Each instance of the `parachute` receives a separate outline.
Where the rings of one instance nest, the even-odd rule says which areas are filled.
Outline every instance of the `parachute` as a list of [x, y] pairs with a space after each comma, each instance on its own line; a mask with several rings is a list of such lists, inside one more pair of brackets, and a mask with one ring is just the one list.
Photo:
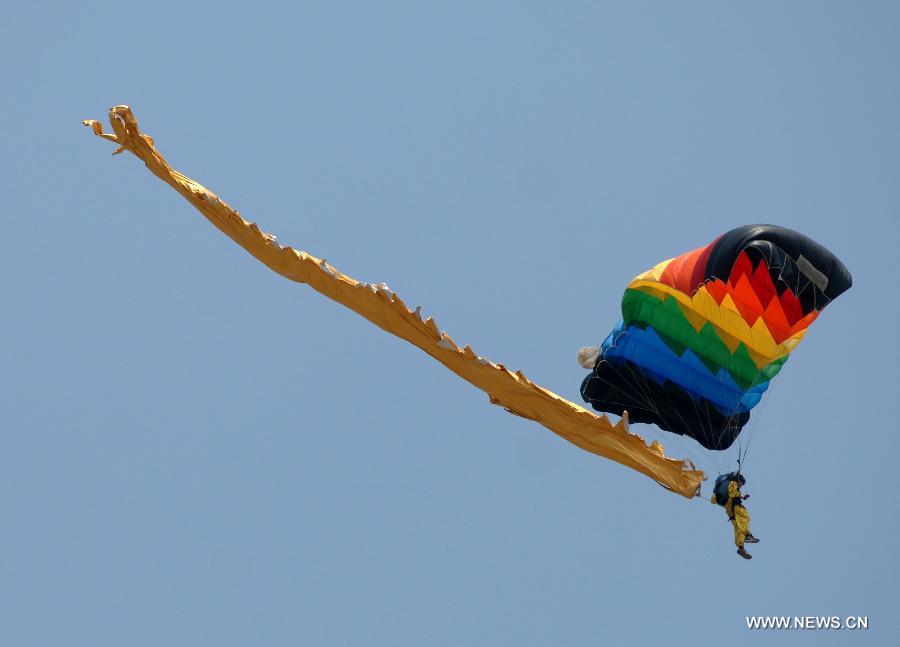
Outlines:
[[[701, 345], [715, 346], [704, 324], [709, 321], [727, 349], [733, 347], [736, 360], [719, 364], [739, 377], [730, 378], [737, 385], [749, 385], [761, 392], [757, 373], [748, 373], [747, 356], [767, 376], [779, 359], [786, 356], [814, 315], [802, 307], [809, 302], [818, 308], [823, 298], [834, 298], [841, 274], [807, 247], [791, 255], [793, 266], [778, 256], [780, 267], [815, 277], [820, 289], [811, 298], [796, 284], [799, 306], [786, 296], [782, 310], [787, 323], [775, 328], [779, 341], [761, 334], [758, 324], [740, 326], [735, 318], [745, 306], [745, 286], [728, 293], [726, 288], [710, 287], [697, 300], [686, 287], [688, 261], [676, 259], [635, 280], [621, 331], [609, 337], [604, 356], [584, 384], [592, 385], [582, 391], [596, 409], [618, 413], [623, 417], [613, 424], [604, 413], [598, 415], [530, 381], [521, 371], [514, 372], [475, 353], [469, 346], [461, 347], [429, 317], [423, 320], [419, 306], [413, 310], [383, 284], [362, 283], [346, 275], [324, 260], [278, 243], [277, 239], [242, 217], [214, 193], [169, 166], [148, 135], [141, 132], [136, 119], [128, 106], [116, 106], [108, 112], [113, 133], [105, 133], [97, 120], [83, 121], [98, 136], [119, 145], [114, 154], [129, 151], [145, 163], [150, 171], [173, 188], [215, 226], [269, 268], [291, 280], [307, 284], [316, 291], [350, 309], [382, 329], [409, 342], [488, 395], [489, 401], [522, 418], [532, 419], [578, 447], [642, 473], [672, 492], [691, 499], [698, 494], [705, 474], [690, 461], [666, 457], [659, 441], [648, 444], [629, 428], [629, 413], [634, 405], [638, 420], [654, 422], [679, 433], [690, 431], [689, 425], [677, 426], [682, 412], [689, 410], [686, 401], [667, 410], [661, 403], [674, 396], [704, 403], [711, 419], [718, 410], [720, 422], [729, 418], [717, 407], [736, 395], [704, 380], [674, 379], [670, 374], [677, 361], [643, 361], [654, 353], [691, 350], [698, 359], [681, 362], [693, 370], [710, 362], [710, 352], [700, 352]], [[647, 388], [655, 384], [652, 401], [637, 394], [624, 372], [641, 371]], [[718, 428], [732, 429], [736, 422], [704, 427], [701, 436], [712, 441]], [[684, 320], [695, 327], [697, 340], [681, 334]], [[702, 266], [715, 268], [711, 251]], [[644, 342], [654, 334], [660, 341], [653, 347]], [[731, 275], [718, 269], [712, 269], [710, 277]], [[759, 280], [752, 271], [741, 285]], [[738, 400], [743, 407], [752, 402], [753, 395]], [[729, 245], [749, 249], [753, 245], [741, 245], [729, 238]], [[773, 254], [778, 250], [761, 246], [761, 251]], [[752, 269], [755, 253], [747, 251]], [[634, 340], [636, 351], [624, 351]], [[717, 303], [718, 289], [727, 291]], [[832, 282], [827, 286], [816, 271]]]
[[583, 399], [599, 411], [615, 413], [629, 412], [632, 421], [654, 423], [664, 430], [691, 437], [710, 450], [725, 450], [733, 444], [769, 385], [824, 307], [852, 286], [851, 273], [834, 254], [810, 238], [789, 229], [771, 225], [748, 225], [728, 231], [710, 244], [661, 263], [629, 282], [621, 303], [622, 319], [603, 342], [594, 368], [585, 378], [580, 389]]

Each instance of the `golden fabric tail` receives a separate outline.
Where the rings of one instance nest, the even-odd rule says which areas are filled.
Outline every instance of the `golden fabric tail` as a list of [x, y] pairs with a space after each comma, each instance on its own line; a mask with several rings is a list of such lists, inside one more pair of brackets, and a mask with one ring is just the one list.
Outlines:
[[349, 308], [374, 324], [418, 347], [465, 380], [488, 394], [491, 402], [514, 414], [537, 422], [580, 448], [639, 471], [666, 488], [690, 499], [697, 494], [705, 475], [690, 462], [665, 457], [662, 446], [655, 440], [649, 447], [641, 437], [629, 431], [627, 415], [615, 425], [604, 415], [597, 415], [531, 382], [519, 371], [515, 373], [476, 354], [467, 346], [461, 348], [429, 318], [423, 320], [418, 309], [411, 311], [399, 297], [384, 286], [361, 283], [341, 273], [325, 261], [287, 246], [281, 246], [272, 235], [262, 232], [256, 224], [247, 221], [217, 196], [193, 180], [172, 169], [155, 147], [151, 137], [140, 132], [136, 119], [128, 106], [116, 106], [108, 113], [114, 134], [104, 133], [101, 124], [93, 120], [83, 121], [96, 135], [119, 145], [114, 154], [127, 150], [143, 161], [151, 172], [175, 189], [220, 230], [272, 270], [292, 280], [306, 284], [331, 299]]

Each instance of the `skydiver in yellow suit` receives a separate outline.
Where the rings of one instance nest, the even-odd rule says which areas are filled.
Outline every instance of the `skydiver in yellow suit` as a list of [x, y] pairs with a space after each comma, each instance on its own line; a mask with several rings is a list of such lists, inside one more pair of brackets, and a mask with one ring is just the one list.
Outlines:
[[[725, 507], [726, 512], [734, 530], [734, 539], [738, 554], [745, 559], [753, 558], [744, 548], [745, 543], [756, 543], [760, 541], [750, 533], [750, 516], [742, 502], [751, 496], [747, 494], [741, 495], [740, 488], [747, 482], [743, 475], [737, 474], [735, 479], [730, 480], [728, 484], [728, 497]], [[710, 501], [717, 503], [715, 493]]]

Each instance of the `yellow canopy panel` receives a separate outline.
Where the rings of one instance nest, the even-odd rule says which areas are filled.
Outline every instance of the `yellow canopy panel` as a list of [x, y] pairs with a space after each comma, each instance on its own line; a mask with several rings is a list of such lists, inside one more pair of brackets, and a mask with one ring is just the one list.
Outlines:
[[83, 121], [97, 135], [119, 145], [114, 154], [127, 150], [143, 161], [150, 171], [177, 191], [225, 234], [272, 270], [292, 280], [306, 284], [331, 299], [349, 308], [374, 324], [420, 348], [460, 377], [488, 394], [491, 403], [501, 406], [511, 413], [537, 422], [582, 449], [617, 462], [645, 474], [666, 488], [690, 499], [698, 493], [704, 474], [689, 461], [664, 457], [662, 445], [655, 441], [649, 447], [641, 437], [629, 431], [627, 415], [615, 425], [604, 415], [597, 415], [531, 382], [519, 371], [515, 373], [476, 354], [468, 346], [461, 348], [444, 332], [440, 332], [432, 318], [422, 320], [418, 308], [412, 312], [398, 296], [383, 286], [362, 283], [341, 273], [323, 260], [277, 243], [274, 236], [262, 232], [256, 224], [247, 221], [217, 196], [193, 180], [172, 169], [155, 147], [151, 137], [140, 132], [136, 118], [127, 105], [110, 108], [109, 118], [114, 134], [104, 133], [101, 124], [93, 120]]

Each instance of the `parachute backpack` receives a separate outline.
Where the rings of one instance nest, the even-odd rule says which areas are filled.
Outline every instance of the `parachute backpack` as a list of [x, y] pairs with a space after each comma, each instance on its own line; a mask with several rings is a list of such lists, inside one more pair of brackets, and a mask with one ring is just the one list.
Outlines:
[[726, 506], [728, 499], [728, 491], [729, 483], [734, 480], [740, 481], [744, 480], [739, 471], [718, 476], [716, 479], [713, 490], [716, 503], [722, 507]]

